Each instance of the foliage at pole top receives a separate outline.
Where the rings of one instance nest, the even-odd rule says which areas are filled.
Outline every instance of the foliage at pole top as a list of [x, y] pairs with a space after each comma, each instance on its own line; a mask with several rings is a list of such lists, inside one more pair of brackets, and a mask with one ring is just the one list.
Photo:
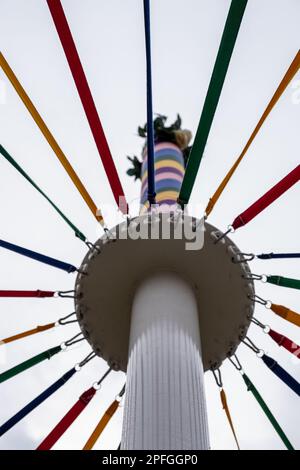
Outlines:
[[[182, 150], [186, 166], [191, 148], [189, 145], [192, 137], [191, 131], [181, 128], [182, 120], [178, 113], [176, 119], [170, 126], [166, 126], [167, 116], [158, 114], [153, 122], [154, 128], [154, 138], [155, 144], [163, 142], [168, 142], [173, 143], [179, 147]], [[131, 157], [127, 155], [127, 159], [132, 163], [132, 167], [126, 171], [129, 176], [134, 176], [136, 180], [141, 178], [141, 172], [142, 162], [135, 156]], [[138, 135], [144, 139], [147, 139], [147, 123], [143, 126], [138, 126]]]

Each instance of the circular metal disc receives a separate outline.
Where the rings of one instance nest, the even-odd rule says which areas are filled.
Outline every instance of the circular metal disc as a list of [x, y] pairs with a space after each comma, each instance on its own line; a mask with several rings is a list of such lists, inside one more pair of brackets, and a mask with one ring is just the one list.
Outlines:
[[[78, 274], [76, 285], [75, 307], [81, 329], [95, 352], [104, 359], [115, 369], [126, 371], [128, 354], [132, 302], [135, 290], [139, 282], [150, 273], [166, 270], [177, 273], [189, 281], [197, 298], [204, 370], [219, 367], [224, 359], [234, 353], [241, 340], [246, 334], [253, 312], [253, 301], [248, 297], [254, 294], [253, 281], [245, 279], [250, 271], [247, 262], [238, 263], [234, 262], [239, 250], [227, 236], [216, 243], [221, 234], [210, 224], [185, 216], [186, 220], [196, 228], [195, 236], [204, 236], [203, 248], [196, 250], [188, 250], [186, 244], [188, 240], [184, 236], [176, 239], [172, 231], [169, 239], [163, 239], [161, 231], [164, 223], [161, 213], [154, 222], [148, 215], [137, 217], [129, 225], [125, 222], [116, 227], [109, 234], [102, 237], [95, 245], [97, 249], [91, 250], [84, 259], [81, 268], [84, 273]], [[155, 229], [157, 239], [150, 238], [146, 239], [137, 238], [136, 234], [139, 223]], [[175, 219], [170, 222], [173, 229], [179, 221]]]

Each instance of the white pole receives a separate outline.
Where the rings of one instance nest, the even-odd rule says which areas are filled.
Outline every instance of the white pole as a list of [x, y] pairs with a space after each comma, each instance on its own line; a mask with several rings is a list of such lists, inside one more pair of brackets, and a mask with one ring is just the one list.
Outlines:
[[197, 305], [193, 290], [185, 280], [173, 273], [161, 272], [145, 279], [137, 289], [133, 300], [125, 405], [121, 448], [129, 450], [203, 450], [209, 448], [209, 443], [203, 372]]

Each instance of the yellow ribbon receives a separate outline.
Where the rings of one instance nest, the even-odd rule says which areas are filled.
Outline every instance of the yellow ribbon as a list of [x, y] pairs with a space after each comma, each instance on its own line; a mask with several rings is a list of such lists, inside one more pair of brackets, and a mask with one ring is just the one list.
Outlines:
[[104, 224], [103, 218], [100, 211], [97, 207], [73, 168], [65, 155], [34, 105], [9, 65], [2, 53], [0, 51], [0, 64], [7, 77], [21, 99], [37, 125], [51, 147], [81, 195], [99, 223]]
[[109, 407], [104, 414], [97, 425], [83, 448], [83, 450], [91, 450], [100, 436], [103, 431], [110, 420], [118, 408], [119, 407], [119, 403], [116, 399]]
[[236, 443], [239, 451], [240, 449], [240, 448], [235, 431], [232, 420], [230, 412], [228, 406], [225, 392], [222, 388], [221, 390], [220, 392], [220, 396], [223, 408], [225, 412], [230, 426]]

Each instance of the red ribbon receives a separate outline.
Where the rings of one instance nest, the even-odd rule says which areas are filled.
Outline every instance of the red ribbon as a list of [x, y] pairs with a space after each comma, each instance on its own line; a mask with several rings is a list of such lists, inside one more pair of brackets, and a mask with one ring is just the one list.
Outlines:
[[48, 6], [63, 48], [85, 112], [101, 159], [113, 192], [114, 196], [119, 208], [123, 213], [127, 213], [127, 205], [122, 187], [118, 175], [102, 126], [81, 62], [62, 6], [60, 0], [47, 0]]
[[75, 420], [86, 407], [94, 396], [96, 392], [96, 388], [92, 387], [82, 394], [79, 399], [75, 404], [56, 426], [38, 447], [37, 450], [50, 450], [53, 446]]
[[38, 297], [43, 298], [48, 297], [52, 297], [56, 294], [55, 293], [54, 291], [45, 291], [39, 290], [33, 291], [13, 290], [0, 290], [0, 297]]
[[300, 359], [300, 347], [288, 338], [283, 335], [282, 335], [271, 329], [268, 334], [272, 337], [272, 338], [278, 345], [283, 347], [290, 352], [296, 357]]
[[238, 216], [237, 216], [232, 225], [233, 228], [236, 229], [246, 224], [250, 221], [267, 207], [271, 204], [292, 186], [299, 181], [300, 177], [300, 165], [299, 165], [293, 170], [273, 187], [259, 199], [254, 203], [251, 206]]

